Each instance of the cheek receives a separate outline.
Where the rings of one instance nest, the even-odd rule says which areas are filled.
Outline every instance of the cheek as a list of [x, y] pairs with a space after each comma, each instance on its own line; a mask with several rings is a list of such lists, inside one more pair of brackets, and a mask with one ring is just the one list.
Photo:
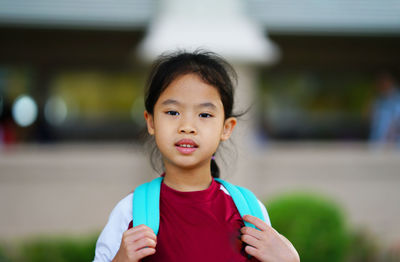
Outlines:
[[155, 135], [155, 140], [157, 147], [163, 155], [164, 154], [168, 151], [166, 150], [170, 150], [169, 147], [170, 145], [168, 137], [164, 132], [159, 132], [159, 133]]
[[156, 119], [155, 124], [155, 134], [154, 134], [156, 142], [158, 146], [158, 147], [162, 147], [171, 140], [174, 130], [174, 129], [170, 124], [168, 125], [165, 124], [165, 120], [161, 119]]
[[158, 114], [154, 116], [154, 122], [155, 132], [161, 133], [164, 132], [168, 132], [168, 129], [170, 129], [171, 125], [163, 115]]
[[206, 131], [206, 137], [209, 138], [210, 142], [212, 141], [214, 143], [218, 142], [219, 143], [221, 136], [223, 132], [223, 127], [221, 124], [217, 123], [216, 123], [213, 125], [208, 127]]

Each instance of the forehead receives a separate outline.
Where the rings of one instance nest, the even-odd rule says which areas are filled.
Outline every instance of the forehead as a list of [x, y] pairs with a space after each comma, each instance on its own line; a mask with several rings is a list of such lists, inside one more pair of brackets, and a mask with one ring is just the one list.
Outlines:
[[162, 103], [166, 100], [170, 99], [179, 101], [180, 103], [189, 104], [199, 104], [209, 102], [214, 103], [218, 107], [224, 108], [218, 91], [215, 87], [204, 82], [198, 75], [194, 74], [186, 74], [181, 76], [180, 76], [170, 83], [167, 88], [163, 91], [158, 100], [156, 104]]

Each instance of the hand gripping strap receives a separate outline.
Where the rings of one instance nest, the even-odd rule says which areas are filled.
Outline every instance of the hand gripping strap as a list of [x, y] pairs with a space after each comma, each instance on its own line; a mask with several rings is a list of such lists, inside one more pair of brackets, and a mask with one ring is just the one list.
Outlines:
[[149, 182], [144, 184], [143, 184], [136, 188], [133, 195], [133, 205], [132, 209], [133, 213], [133, 227], [137, 226], [141, 224], [144, 224], [150, 227], [154, 232], [157, 235], [159, 229], [160, 215], [160, 210], [159, 205], [160, 199], [161, 183], [164, 177], [159, 177]]
[[[244, 188], [237, 186], [233, 185], [228, 182], [218, 178], [214, 178], [219, 182], [225, 187], [231, 196], [242, 218], [245, 215], [252, 215], [257, 217], [264, 221], [265, 219], [257, 199], [255, 195], [250, 191]], [[254, 225], [246, 221], [244, 221], [245, 226], [256, 228]]]

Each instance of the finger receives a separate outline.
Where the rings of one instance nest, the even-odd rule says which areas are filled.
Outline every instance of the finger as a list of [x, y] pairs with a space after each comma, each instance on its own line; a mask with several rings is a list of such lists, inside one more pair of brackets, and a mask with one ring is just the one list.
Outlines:
[[245, 234], [241, 236], [241, 240], [249, 245], [250, 245], [256, 248], [260, 248], [260, 247], [262, 243], [260, 240], [250, 235]]
[[139, 225], [139, 226], [132, 228], [124, 232], [123, 237], [127, 237], [133, 235], [143, 232], [148, 232], [155, 237], [156, 237], [152, 229], [144, 225]]
[[127, 231], [134, 233], [132, 232], [141, 231], [145, 231], [147, 230], [153, 232], [153, 230], [149, 227], [143, 224], [139, 225], [135, 227], [133, 227]]
[[259, 229], [262, 231], [266, 231], [268, 229], [268, 225], [262, 220], [254, 216], [250, 215], [246, 215], [242, 217], [244, 218], [243, 219], [248, 222], [254, 225]]
[[155, 247], [157, 244], [157, 242], [152, 239], [148, 238], [143, 238], [139, 239], [136, 241], [132, 241], [131, 236], [129, 236], [127, 237], [122, 239], [121, 244], [121, 249], [124, 249], [133, 255], [135, 255], [137, 251], [141, 249], [146, 247], [155, 248]]
[[137, 251], [136, 254], [137, 259], [139, 260], [147, 256], [154, 254], [156, 251], [156, 249], [154, 248], [147, 247], [149, 248], [144, 248], [140, 250]]
[[133, 242], [137, 241], [141, 239], [150, 239], [156, 242], [157, 242], [157, 238], [153, 232], [145, 231], [139, 231], [132, 234], [128, 235], [124, 237], [124, 240], [128, 242]]
[[138, 241], [134, 242], [133, 247], [134, 245], [133, 249], [136, 251], [138, 251], [144, 248], [154, 248], [156, 247], [156, 243], [155, 241], [151, 239], [146, 238], [144, 239], [139, 239]]
[[247, 234], [252, 236], [260, 240], [263, 239], [264, 239], [264, 234], [266, 234], [262, 231], [255, 229], [251, 227], [242, 227], [240, 230], [242, 234]]
[[246, 253], [250, 255], [256, 257], [254, 258], [259, 258], [260, 254], [259, 255], [259, 250], [257, 248], [250, 246], [246, 246], [245, 249]]

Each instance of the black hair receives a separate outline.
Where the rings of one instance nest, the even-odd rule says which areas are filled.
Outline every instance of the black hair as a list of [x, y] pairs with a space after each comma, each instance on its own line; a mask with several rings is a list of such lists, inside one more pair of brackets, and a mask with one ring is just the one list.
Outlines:
[[[206, 83], [215, 87], [219, 93], [223, 106], [225, 119], [234, 116], [233, 112], [234, 98], [234, 87], [237, 83], [237, 75], [232, 66], [221, 57], [215, 53], [203, 50], [197, 50], [193, 52], [181, 51], [160, 55], [154, 63], [146, 86], [145, 99], [145, 108], [148, 113], [153, 115], [155, 105], [158, 99], [165, 89], [176, 79], [180, 76], [188, 74], [195, 74]], [[213, 156], [211, 163], [211, 173], [213, 177], [219, 177], [220, 173], [218, 166]], [[157, 149], [153, 149], [151, 157], [153, 157]], [[152, 158], [152, 163], [154, 168], [154, 163]]]

